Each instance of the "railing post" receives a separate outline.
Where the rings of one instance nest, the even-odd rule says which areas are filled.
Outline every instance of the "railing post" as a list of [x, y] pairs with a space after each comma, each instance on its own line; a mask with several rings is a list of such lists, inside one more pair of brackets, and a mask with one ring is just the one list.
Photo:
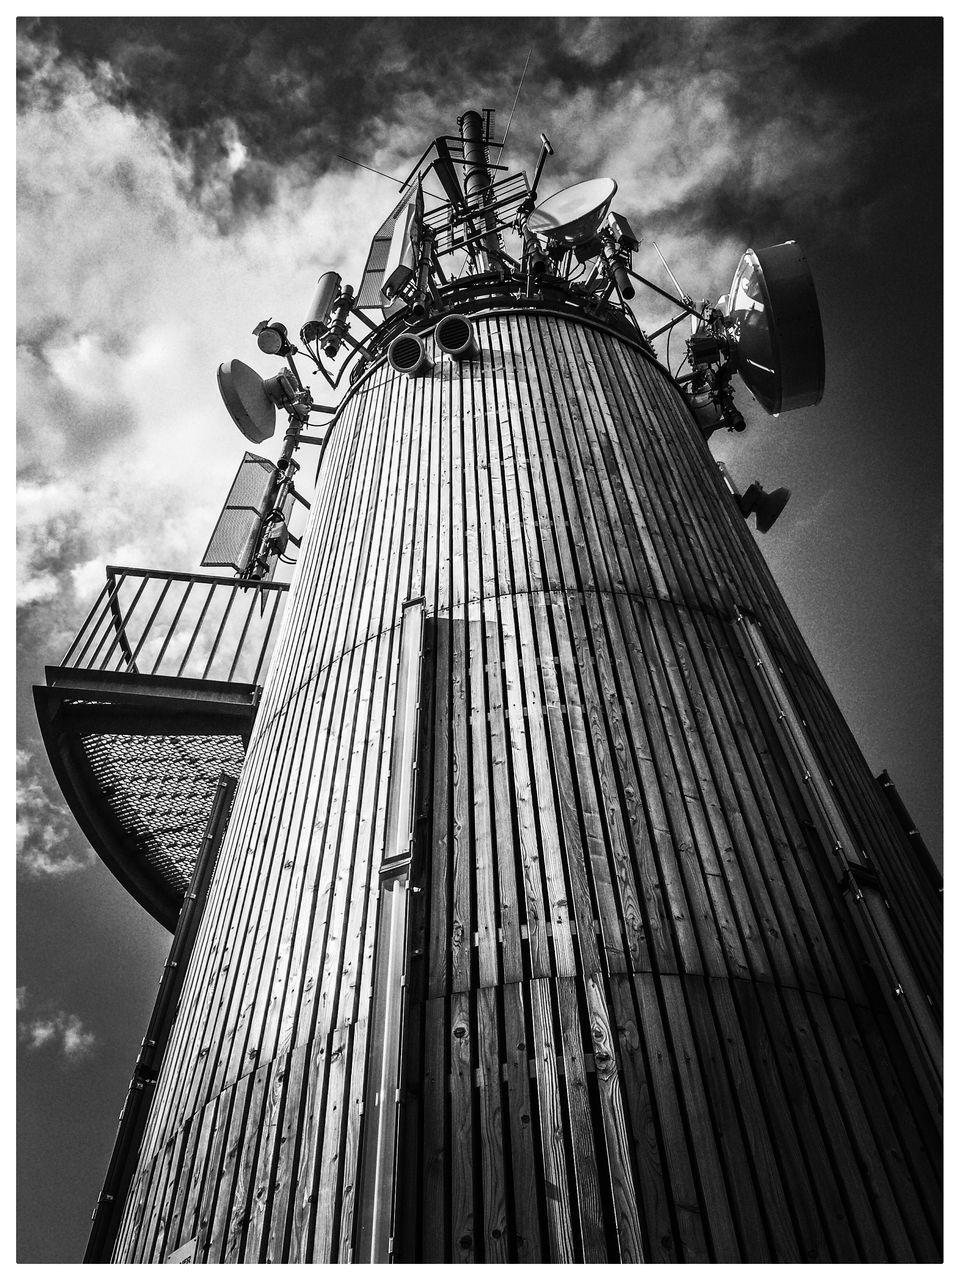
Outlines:
[[112, 576], [108, 568], [106, 581], [103, 587], [62, 660], [59, 666], [66, 667], [72, 665], [71, 661], [74, 657], [76, 651], [88, 628], [93, 624], [90, 635], [85, 641], [82, 648], [76, 655], [76, 665], [82, 665], [82, 660], [96, 633], [99, 622], [99, 616], [112, 583]]
[[[219, 660], [229, 668], [227, 683], [255, 667], [250, 683], [256, 683], [267, 653], [287, 583], [264, 583], [255, 580], [108, 566], [106, 582], [60, 665], [98, 671], [110, 670], [139, 675], [183, 677], [195, 651], [202, 681], [208, 678], [222, 650], [230, 650]], [[200, 615], [192, 622], [183, 620], [192, 591], [198, 584], [208, 588], [198, 599]], [[236, 598], [240, 592], [250, 590], [252, 595], [235, 644], [232, 638], [237, 630]], [[131, 621], [148, 588], [152, 589], [160, 583], [154, 604], [144, 603], [145, 620], [131, 629]], [[124, 607], [119, 598], [130, 579], [140, 580], [130, 603]], [[258, 601], [261, 605], [261, 635], [255, 633], [245, 651]], [[151, 662], [151, 636], [156, 629], [159, 648]], [[176, 636], [181, 634], [186, 648], [181, 657], [177, 656]], [[224, 592], [229, 594], [220, 619], [214, 622]], [[273, 603], [265, 620], [266, 603], [272, 594]], [[204, 629], [207, 623], [216, 631], [211, 638]], [[166, 671], [163, 667], [169, 651], [173, 653]], [[173, 585], [177, 585], [181, 596], [177, 602]], [[137, 665], [146, 660], [149, 671]]]

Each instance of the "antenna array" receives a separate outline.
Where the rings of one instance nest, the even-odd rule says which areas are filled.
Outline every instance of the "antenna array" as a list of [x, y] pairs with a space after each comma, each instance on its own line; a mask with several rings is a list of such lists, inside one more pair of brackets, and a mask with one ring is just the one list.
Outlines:
[[[641, 241], [623, 215], [611, 207], [618, 189], [612, 178], [594, 178], [560, 190], [539, 202], [539, 186], [553, 146], [543, 133], [532, 183], [524, 171], [509, 172], [499, 161], [506, 139], [493, 140], [493, 111], [467, 111], [458, 121], [460, 134], [435, 137], [401, 184], [401, 198], [373, 236], [357, 293], [333, 270], [321, 276], [299, 337], [318, 374], [335, 390], [348, 368], [353, 382], [370, 362], [386, 354], [393, 368], [415, 377], [431, 367], [416, 332], [442, 318], [491, 305], [540, 306], [583, 312], [627, 334], [653, 355], [652, 340], [688, 317], [692, 325], [685, 358], [691, 370], [678, 381], [705, 437], [718, 428], [743, 431], [746, 422], [734, 402], [731, 378], [736, 372], [768, 413], [817, 403], [823, 391], [823, 344], [815, 292], [804, 257], [793, 243], [743, 255], [727, 300], [698, 305], [682, 290], [655, 243], [654, 247], [676, 293], [668, 292], [632, 269]], [[261, 505], [253, 547], [235, 550], [231, 562], [245, 575], [271, 574], [290, 531], [284, 502], [294, 500], [295, 451], [304, 443], [324, 444], [325, 438], [303, 435], [312, 413], [335, 410], [315, 403], [294, 362], [298, 353], [282, 323], [266, 320], [254, 329], [261, 351], [285, 358], [286, 366], [266, 380], [238, 361], [220, 367], [222, 397], [241, 432], [256, 444], [273, 435], [277, 408], [287, 412], [288, 426], [273, 491]], [[635, 281], [677, 307], [680, 313], [649, 336], [641, 328], [629, 304], [636, 294]], [[368, 330], [362, 342], [350, 330], [354, 317]], [[217, 527], [228, 527], [229, 498]]]

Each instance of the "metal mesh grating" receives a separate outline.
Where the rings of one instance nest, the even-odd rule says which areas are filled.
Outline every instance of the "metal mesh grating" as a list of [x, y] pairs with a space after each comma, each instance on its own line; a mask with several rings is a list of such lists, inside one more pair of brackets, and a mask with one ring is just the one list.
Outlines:
[[201, 564], [212, 567], [232, 567], [241, 572], [248, 558], [251, 544], [258, 531], [275, 471], [274, 463], [246, 451], [239, 467]]
[[373, 238], [361, 281], [357, 302], [358, 307], [366, 308], [383, 306], [381, 287], [395, 223], [400, 210], [406, 205], [409, 197], [405, 196], [384, 222]]
[[238, 776], [245, 753], [240, 736], [97, 735], [83, 735], [82, 745], [95, 778], [116, 819], [137, 852], [178, 894], [186, 891], [213, 802], [220, 772]]

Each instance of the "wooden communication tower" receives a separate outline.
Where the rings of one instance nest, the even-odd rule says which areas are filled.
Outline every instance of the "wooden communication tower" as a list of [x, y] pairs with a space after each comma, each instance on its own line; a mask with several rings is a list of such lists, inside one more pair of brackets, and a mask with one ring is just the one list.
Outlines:
[[[436, 139], [430, 171], [449, 199], [425, 214], [414, 185], [377, 237], [358, 298], [329, 286], [310, 335], [332, 342], [356, 307], [382, 306], [326, 435], [308, 529], [244, 755], [233, 807], [171, 1015], [159, 1071], [143, 1075], [151, 1102], [106, 1209], [95, 1256], [124, 1262], [929, 1261], [940, 1257], [938, 882], [896, 799], [871, 775], [777, 589], [704, 437], [731, 414], [723, 341], [731, 320], [677, 301], [700, 318], [692, 355], [701, 380], [678, 386], [631, 315], [633, 236], [620, 218], [575, 194], [552, 223], [533, 180], [491, 177], [489, 118], [467, 112], [458, 138]], [[510, 223], [525, 234], [522, 259], [503, 248]], [[442, 267], [459, 252], [467, 270], [455, 281]]]

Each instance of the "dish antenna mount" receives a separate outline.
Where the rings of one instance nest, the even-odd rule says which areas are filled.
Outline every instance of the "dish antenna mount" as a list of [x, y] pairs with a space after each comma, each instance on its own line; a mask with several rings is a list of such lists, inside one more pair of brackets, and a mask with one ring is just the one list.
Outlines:
[[617, 183], [611, 178], [596, 178], [560, 190], [542, 201], [530, 214], [526, 222], [527, 230], [538, 236], [565, 248], [575, 248], [594, 239], [606, 216], [617, 189]]
[[707, 437], [720, 426], [739, 431], [746, 426], [742, 414], [735, 408], [730, 381], [735, 372], [767, 414], [774, 415], [819, 403], [824, 391], [825, 367], [822, 327], [815, 288], [807, 259], [795, 241], [790, 241], [764, 249], [745, 251], [735, 272], [730, 292], [713, 307], [706, 303], [698, 314], [687, 347], [692, 372], [681, 380], [701, 429]]
[[815, 287], [805, 255], [793, 240], [765, 249], [745, 251], [735, 272], [726, 308], [726, 320], [731, 358], [736, 370], [754, 397], [770, 415], [818, 404], [824, 391], [825, 363], [822, 327]]
[[284, 370], [274, 378], [265, 380], [250, 367], [241, 361], [234, 359], [219, 366], [217, 374], [218, 384], [225, 406], [242, 434], [253, 443], [261, 443], [274, 435], [276, 428], [276, 410], [296, 394], [296, 387], [291, 374]]

